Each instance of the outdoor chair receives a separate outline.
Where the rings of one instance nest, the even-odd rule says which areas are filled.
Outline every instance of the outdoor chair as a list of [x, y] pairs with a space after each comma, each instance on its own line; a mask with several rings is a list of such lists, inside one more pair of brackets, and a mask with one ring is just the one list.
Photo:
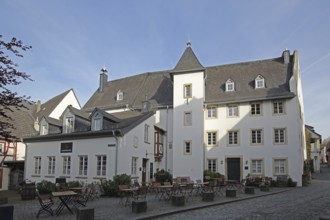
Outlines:
[[146, 200], [147, 190], [148, 189], [144, 186], [141, 186], [133, 196], [134, 200]]
[[187, 202], [189, 199], [193, 200], [194, 186], [194, 184], [193, 183], [189, 183], [187, 184], [186, 184], [184, 192], [186, 199]]
[[37, 214], [36, 218], [39, 218], [39, 215], [42, 213], [47, 213], [53, 216], [53, 211], [51, 207], [52, 205], [53, 207], [54, 203], [51, 197], [49, 197], [46, 199], [41, 198], [41, 197], [38, 191], [36, 191], [36, 193], [40, 206], [40, 208]]
[[87, 187], [83, 189], [81, 194], [76, 195], [73, 199], [74, 205], [75, 208], [84, 207], [85, 207], [88, 201], [91, 197], [92, 189], [89, 187]]
[[157, 199], [159, 195], [160, 191], [159, 185], [160, 187], [161, 183], [154, 182], [152, 183], [151, 192], [152, 190], [155, 194], [155, 199]]

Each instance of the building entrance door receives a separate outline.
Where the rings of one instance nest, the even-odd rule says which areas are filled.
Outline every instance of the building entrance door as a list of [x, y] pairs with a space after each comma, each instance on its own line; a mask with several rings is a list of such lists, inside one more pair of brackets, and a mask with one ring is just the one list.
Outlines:
[[142, 183], [145, 184], [146, 182], [146, 177], [147, 171], [146, 173], [147, 167], [147, 163], [148, 159], [143, 159], [142, 164]]
[[240, 172], [241, 174], [240, 165], [240, 158], [227, 158], [227, 172], [228, 180], [235, 180], [240, 181]]

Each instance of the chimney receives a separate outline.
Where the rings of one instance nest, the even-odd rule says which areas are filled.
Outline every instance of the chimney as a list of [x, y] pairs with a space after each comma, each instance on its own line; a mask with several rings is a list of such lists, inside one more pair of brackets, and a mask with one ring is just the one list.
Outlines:
[[34, 122], [34, 129], [37, 131], [39, 131], [39, 123], [38, 116]]
[[104, 90], [104, 88], [108, 80], [108, 73], [106, 69], [104, 68], [101, 69], [100, 77], [99, 88], [99, 92], [103, 92]]
[[36, 113], [38, 113], [41, 109], [41, 102], [39, 99], [37, 102], [36, 109]]
[[287, 49], [286, 48], [283, 52], [282, 56], [283, 58], [284, 64], [286, 64], [290, 63], [290, 51]]

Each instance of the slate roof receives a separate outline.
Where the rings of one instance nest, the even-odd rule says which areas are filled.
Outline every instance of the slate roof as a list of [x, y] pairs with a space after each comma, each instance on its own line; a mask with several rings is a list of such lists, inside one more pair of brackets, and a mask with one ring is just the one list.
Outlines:
[[53, 134], [30, 137], [24, 138], [24, 142], [27, 143], [37, 142], [50, 141], [66, 140], [79, 139], [83, 139], [103, 137], [111, 137], [115, 135], [118, 136], [122, 136], [129, 131], [154, 114], [154, 112], [143, 113], [135, 111], [128, 111], [124, 112], [112, 113], [115, 117], [121, 120], [113, 126], [102, 130], [94, 131], [82, 131], [65, 134]]
[[40, 111], [34, 113], [33, 117], [40, 120], [43, 116], [49, 116], [56, 107], [63, 99], [72, 89], [68, 89], [70, 90], [63, 92], [63, 93], [56, 96], [46, 102], [42, 104], [41, 105]]
[[[174, 69], [155, 72], [150, 72], [128, 77], [107, 82], [104, 92], [100, 93], [97, 90], [84, 106], [83, 109], [90, 112], [96, 107], [106, 110], [110, 109], [123, 108], [127, 105], [131, 108], [135, 108], [140, 109], [143, 101], [148, 100], [151, 105], [151, 109], [159, 108], [173, 105], [173, 83], [171, 80], [171, 74], [181, 74], [190, 71], [205, 71], [206, 82], [205, 95], [205, 103], [215, 104], [219, 104], [273, 99], [290, 98], [294, 97], [294, 93], [290, 92], [289, 81], [293, 73], [293, 54], [290, 58], [290, 63], [284, 64], [282, 56], [277, 58], [255, 61], [207, 67], [203, 67], [198, 60], [189, 43], [183, 54]], [[255, 89], [254, 80], [259, 75], [265, 78], [265, 88], [260, 89]], [[235, 92], [225, 92], [225, 84], [228, 79], [232, 79], [235, 84]], [[123, 91], [125, 98], [121, 101], [116, 101], [116, 95], [119, 90]]]

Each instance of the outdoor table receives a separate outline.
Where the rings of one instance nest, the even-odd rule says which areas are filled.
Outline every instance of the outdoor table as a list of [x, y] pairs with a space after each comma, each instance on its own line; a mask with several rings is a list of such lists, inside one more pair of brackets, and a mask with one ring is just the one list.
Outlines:
[[[121, 189], [119, 191], [124, 193], [124, 197], [121, 197], [121, 199], [120, 203], [124, 205], [125, 206], [130, 205], [130, 200], [134, 195], [138, 189], [137, 187], [133, 188], [129, 188]], [[125, 198], [125, 202], [123, 201]]]
[[161, 195], [160, 195], [159, 200], [160, 202], [163, 198], [163, 200], [168, 200], [169, 198], [170, 192], [169, 192], [173, 187], [173, 185], [162, 185], [160, 186], [159, 187], [160, 191]]
[[54, 197], [58, 197], [60, 201], [60, 203], [55, 212], [57, 216], [58, 215], [59, 215], [64, 208], [65, 207], [69, 210], [72, 215], [73, 213], [71, 209], [68, 205], [68, 204], [71, 200], [73, 196], [77, 195], [77, 193], [73, 191], [62, 191], [60, 192], [52, 192], [52, 196]]
[[69, 188], [69, 189], [77, 193], [81, 193], [83, 189], [83, 187], [73, 187]]

